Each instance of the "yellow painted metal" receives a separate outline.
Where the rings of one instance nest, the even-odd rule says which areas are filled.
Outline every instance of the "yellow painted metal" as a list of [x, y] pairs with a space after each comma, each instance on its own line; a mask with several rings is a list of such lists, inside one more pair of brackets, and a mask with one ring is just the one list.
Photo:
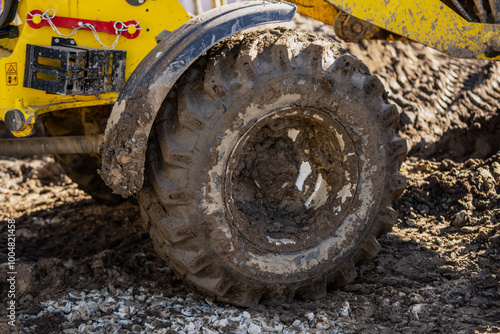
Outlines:
[[289, 2], [294, 3], [297, 7], [297, 12], [327, 24], [332, 25], [339, 12], [335, 7], [323, 0], [286, 0]]
[[500, 33], [500, 25], [494, 24], [470, 23], [440, 1], [436, 0], [372, 0], [368, 1], [350, 0], [325, 0], [339, 9], [358, 18], [395, 33], [459, 58], [470, 58], [500, 60]]
[[[49, 27], [34, 29], [26, 24], [27, 13], [33, 10], [40, 10], [44, 12], [49, 9], [53, 9], [57, 16], [104, 21], [120, 21], [124, 22], [132, 20], [139, 22], [142, 29], [138, 37], [134, 39], [128, 39], [123, 36], [119, 37], [116, 49], [127, 51], [126, 66], [126, 80], [140, 62], [156, 44], [155, 36], [164, 30], [173, 31], [190, 18], [180, 3], [176, 0], [146, 0], [141, 6], [132, 6], [125, 0], [87, 0], [83, 1], [55, 0], [21, 0], [18, 7], [20, 37], [14, 40], [0, 39], [0, 109], [0, 120], [4, 120], [6, 112], [14, 108], [21, 110], [29, 123], [33, 123], [36, 115], [51, 111], [77, 107], [101, 105], [115, 103], [119, 93], [108, 93], [97, 96], [63, 96], [55, 94], [48, 94], [42, 91], [23, 87], [24, 70], [26, 53], [26, 44], [50, 45], [52, 37], [60, 36]], [[78, 46], [102, 48], [91, 31], [80, 30], [73, 36]], [[110, 46], [116, 40], [116, 35], [99, 32], [99, 37], [104, 44]], [[71, 33], [71, 29], [59, 28], [59, 32], [66, 35]]]
[[[297, 12], [304, 15], [322, 22], [329, 25], [334, 25], [335, 20], [337, 19], [342, 12], [334, 6], [330, 4], [324, 0], [286, 0], [287, 2], [291, 2], [297, 6]], [[394, 34], [387, 34], [382, 38], [386, 40], [397, 41], [408, 41], [408, 39]], [[381, 38], [379, 34], [375, 36], [369, 35], [363, 37], [366, 39], [379, 39]]]

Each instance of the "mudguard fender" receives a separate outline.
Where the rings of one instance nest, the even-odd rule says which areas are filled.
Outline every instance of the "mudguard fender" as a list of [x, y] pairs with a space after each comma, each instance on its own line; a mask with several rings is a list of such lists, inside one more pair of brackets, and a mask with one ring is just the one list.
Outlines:
[[106, 128], [104, 140], [99, 149], [102, 156], [102, 167], [99, 172], [106, 183], [114, 192], [125, 197], [132, 195], [141, 189], [144, 178], [144, 167], [148, 138], [152, 126], [160, 106], [175, 83], [184, 72], [194, 61], [211, 47], [220, 41], [243, 30], [265, 24], [290, 21], [295, 13], [296, 6], [283, 2], [253, 1], [233, 4], [208, 11], [192, 19], [171, 33], [156, 46], [143, 60], [131, 75], [114, 106]]

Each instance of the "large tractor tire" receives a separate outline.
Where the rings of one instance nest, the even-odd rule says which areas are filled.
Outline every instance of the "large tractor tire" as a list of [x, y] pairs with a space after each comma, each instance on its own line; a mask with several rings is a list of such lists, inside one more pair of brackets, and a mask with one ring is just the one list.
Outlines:
[[157, 119], [150, 142], [145, 187], [138, 193], [144, 219], [158, 252], [181, 277], [219, 300], [242, 306], [249, 306], [259, 303], [279, 304], [297, 298], [317, 299], [325, 296], [327, 288], [345, 285], [356, 277], [356, 266], [374, 257], [381, 247], [375, 238], [392, 227], [397, 215], [391, 206], [404, 189], [406, 180], [398, 171], [406, 152], [406, 142], [395, 134], [400, 117], [395, 106], [386, 103], [384, 86], [361, 62], [331, 41], [292, 30], [273, 29], [236, 36], [218, 44], [188, 69], [167, 98]]
[[[87, 107], [68, 109], [45, 114], [41, 117], [45, 136], [70, 136], [93, 135], [105, 132], [104, 131], [107, 119], [111, 111], [112, 105], [104, 105], [106, 106]], [[61, 166], [68, 176], [84, 191], [98, 201], [110, 204], [115, 204], [125, 201], [122, 197], [112, 193], [112, 191], [104, 182], [97, 171], [101, 166], [101, 157], [97, 154], [69, 154], [65, 155], [54, 155], [55, 159]]]

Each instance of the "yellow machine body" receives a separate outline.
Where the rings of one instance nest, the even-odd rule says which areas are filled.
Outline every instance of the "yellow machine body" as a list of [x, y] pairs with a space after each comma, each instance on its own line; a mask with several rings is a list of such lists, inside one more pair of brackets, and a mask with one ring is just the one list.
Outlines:
[[[418, 42], [458, 58], [468, 58], [500, 60], [500, 28], [498, 24], [490, 24], [469, 22], [449, 7], [439, 0], [373, 0], [369, 1], [349, 0], [289, 0], [298, 6], [298, 12], [326, 23], [332, 25], [342, 12], [360, 20], [391, 32], [386, 39], [401, 39], [395, 36], [402, 36], [410, 40]], [[365, 34], [365, 38], [371, 38], [370, 34]]]
[[[18, 25], [19, 31], [19, 37], [14, 39], [0, 39], [0, 69], [1, 73], [0, 92], [0, 120], [4, 120], [7, 111], [15, 108], [23, 113], [27, 123], [34, 123], [36, 116], [48, 112], [70, 108], [109, 104], [113, 104], [117, 99], [119, 92], [87, 96], [81, 95], [67, 95], [49, 94], [41, 90], [23, 87], [27, 44], [46, 45], [51, 45], [52, 38], [60, 36], [49, 25], [36, 29], [27, 24], [28, 13], [34, 10], [46, 11], [52, 9], [56, 16], [87, 20], [127, 22], [133, 20], [139, 22], [141, 30], [137, 38], [131, 39], [119, 36], [115, 49], [127, 51], [125, 78], [126, 80], [139, 63], [154, 47], [157, 43], [155, 37], [165, 30], [172, 31], [191, 18], [178, 1], [167, 1], [151, 0], [135, 6], [124, 0], [108, 0], [104, 1], [92, 0], [79, 1], [45, 0], [20, 0], [16, 18], [11, 24]], [[72, 37], [78, 46], [102, 48], [92, 31], [79, 29]], [[99, 38], [104, 45], [110, 46], [115, 42], [117, 35], [101, 32], [97, 32]], [[61, 34], [68, 35], [72, 33], [73, 29], [65, 28], [56, 28]], [[14, 135], [21, 136], [28, 134], [20, 131]]]
[[[38, 9], [43, 13], [48, 10], [57, 16], [75, 19], [105, 21], [119, 21], [123, 22], [134, 20], [140, 23], [141, 29], [138, 38], [132, 39], [104, 32], [97, 32], [100, 43], [93, 32], [88, 30], [78, 30], [72, 37], [78, 46], [102, 49], [102, 44], [110, 46], [117, 40], [115, 49], [127, 51], [126, 60], [125, 81], [157, 43], [155, 37], [165, 30], [173, 31], [191, 18], [177, 0], [154, 0], [62, 1], [20, 0], [16, 18], [11, 24], [19, 27], [19, 37], [14, 39], [0, 39], [0, 120], [5, 120], [6, 112], [15, 109], [21, 112], [26, 122], [26, 129], [12, 132], [17, 136], [28, 136], [37, 115], [57, 110], [79, 107], [113, 104], [117, 99], [119, 92], [105, 93], [90, 95], [69, 95], [51, 94], [41, 90], [23, 87], [26, 62], [26, 48], [28, 44], [51, 46], [52, 38], [60, 36], [51, 26], [34, 28], [27, 24], [28, 13]], [[416, 41], [456, 57], [499, 60], [500, 56], [500, 30], [498, 24], [490, 24], [469, 22], [452, 9], [439, 0], [374, 0], [370, 1], [346, 0], [288, 0], [297, 6], [300, 13], [334, 26], [340, 37], [348, 41], [357, 41], [365, 39], [409, 40]], [[70, 35], [74, 29], [64, 28], [56, 28], [61, 34]]]

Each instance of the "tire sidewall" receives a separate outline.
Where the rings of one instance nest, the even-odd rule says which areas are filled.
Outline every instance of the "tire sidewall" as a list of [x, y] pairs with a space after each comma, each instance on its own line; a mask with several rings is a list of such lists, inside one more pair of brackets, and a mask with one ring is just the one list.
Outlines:
[[[202, 222], [201, 232], [203, 237], [205, 252], [215, 254], [219, 261], [220, 267], [247, 282], [275, 284], [275, 283], [304, 285], [326, 272], [332, 273], [339, 264], [350, 257], [374, 223], [374, 219], [381, 208], [386, 192], [385, 152], [383, 148], [389, 141], [380, 125], [370, 100], [363, 99], [362, 93], [339, 73], [306, 71], [299, 69], [292, 73], [271, 73], [262, 76], [252, 86], [238, 89], [221, 101], [197, 147], [200, 154], [198, 168], [191, 178], [193, 189], [199, 189], [198, 198], [191, 203], [199, 215], [198, 221]], [[226, 203], [225, 184], [227, 180], [226, 170], [231, 154], [246, 131], [263, 117], [291, 106], [316, 109], [326, 113], [344, 127], [349, 134], [354, 145], [359, 161], [358, 183], [353, 191], [352, 204], [341, 225], [336, 231], [308, 249], [293, 253], [260, 252], [253, 249], [234, 225]]]

